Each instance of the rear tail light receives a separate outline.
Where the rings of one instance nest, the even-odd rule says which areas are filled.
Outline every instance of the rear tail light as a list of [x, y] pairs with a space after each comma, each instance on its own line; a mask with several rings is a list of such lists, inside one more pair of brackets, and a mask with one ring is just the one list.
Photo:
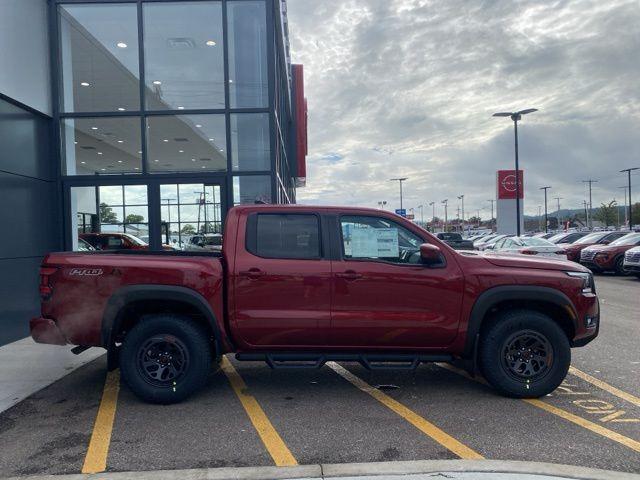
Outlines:
[[538, 252], [534, 250], [530, 250], [524, 249], [519, 251], [521, 252], [520, 253], [527, 255], [534, 255], [538, 254]]
[[42, 300], [47, 300], [52, 296], [53, 290], [51, 283], [51, 277], [58, 269], [54, 267], [40, 267], [40, 277], [39, 290], [40, 296]]

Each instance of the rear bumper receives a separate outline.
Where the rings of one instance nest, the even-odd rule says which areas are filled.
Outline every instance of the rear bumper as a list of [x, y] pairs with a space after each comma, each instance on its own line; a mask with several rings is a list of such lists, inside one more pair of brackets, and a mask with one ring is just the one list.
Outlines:
[[58, 345], [66, 345], [67, 343], [66, 339], [54, 321], [51, 319], [40, 317], [30, 319], [30, 330], [32, 338], [38, 343]]

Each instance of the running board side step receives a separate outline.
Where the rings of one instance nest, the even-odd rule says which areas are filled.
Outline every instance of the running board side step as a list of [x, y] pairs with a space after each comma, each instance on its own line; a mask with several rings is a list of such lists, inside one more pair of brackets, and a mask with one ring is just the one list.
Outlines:
[[348, 362], [355, 362], [359, 363], [368, 370], [378, 370], [399, 369], [414, 370], [422, 363], [437, 362], [453, 362], [453, 356], [446, 354], [364, 354], [330, 353], [321, 354], [315, 353], [236, 353], [235, 358], [240, 361], [264, 361], [271, 369], [306, 368], [320, 369], [327, 361]]

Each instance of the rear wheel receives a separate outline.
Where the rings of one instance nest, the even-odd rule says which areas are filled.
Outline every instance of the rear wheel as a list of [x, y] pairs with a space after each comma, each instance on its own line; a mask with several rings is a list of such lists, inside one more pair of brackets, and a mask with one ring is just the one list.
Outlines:
[[207, 332], [190, 318], [169, 314], [144, 316], [132, 329], [125, 338], [120, 355], [120, 364], [123, 380], [139, 398], [152, 403], [168, 404], [178, 402], [186, 398], [202, 387], [206, 382], [212, 361], [211, 348]]
[[530, 310], [516, 310], [505, 312], [492, 321], [480, 339], [479, 365], [487, 381], [502, 394], [511, 397], [522, 398], [543, 396], [553, 391], [564, 379], [569, 368], [571, 356], [569, 342], [565, 333], [551, 318], [539, 312]]
[[615, 265], [615, 270], [617, 275], [626, 275], [629, 273], [624, 265], [624, 258], [625, 257], [621, 256], [616, 260]]

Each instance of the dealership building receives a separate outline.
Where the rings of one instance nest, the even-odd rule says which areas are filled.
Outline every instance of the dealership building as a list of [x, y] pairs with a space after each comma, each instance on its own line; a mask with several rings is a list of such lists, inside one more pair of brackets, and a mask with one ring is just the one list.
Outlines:
[[25, 336], [29, 318], [38, 313], [38, 266], [47, 251], [83, 249], [83, 233], [128, 233], [147, 242], [152, 250], [161, 250], [166, 243], [180, 248], [196, 233], [221, 233], [226, 212], [231, 206], [243, 203], [296, 203], [296, 188], [305, 185], [306, 115], [302, 66], [290, 62], [285, 0], [101, 0], [3, 0], [0, 5], [0, 178], [2, 182], [0, 216], [3, 234], [0, 268], [0, 344]]

